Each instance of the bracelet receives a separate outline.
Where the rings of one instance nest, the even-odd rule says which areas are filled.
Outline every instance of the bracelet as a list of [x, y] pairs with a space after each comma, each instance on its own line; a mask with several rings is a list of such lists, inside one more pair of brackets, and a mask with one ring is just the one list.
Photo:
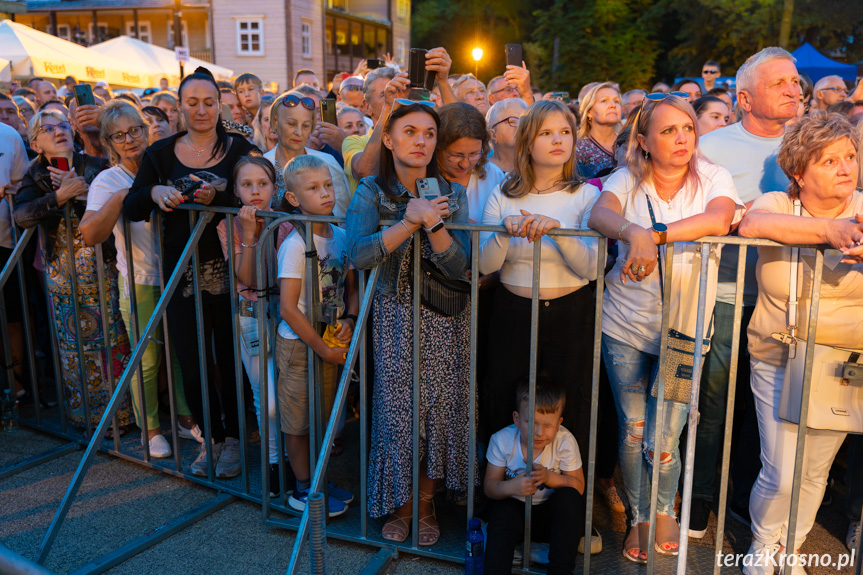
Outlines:
[[444, 227], [444, 223], [442, 218], [439, 218], [438, 222], [433, 225], [432, 227], [428, 228], [423, 228], [426, 233], [429, 234], [434, 233], [438, 231]]
[[405, 228], [408, 232], [411, 237], [413, 234], [413, 233], [403, 219], [400, 222]]
[[358, 316], [354, 314], [346, 314], [339, 319], [350, 319], [354, 321], [355, 326], [358, 320]]
[[251, 245], [247, 245], [241, 241], [240, 243], [243, 248], [253, 248], [257, 247], [258, 242], [256, 240], [255, 243]]
[[619, 241], [624, 242], [623, 238], [623, 234], [626, 229], [631, 225], [634, 223], [630, 221], [626, 221], [621, 227], [619, 231], [618, 237]]

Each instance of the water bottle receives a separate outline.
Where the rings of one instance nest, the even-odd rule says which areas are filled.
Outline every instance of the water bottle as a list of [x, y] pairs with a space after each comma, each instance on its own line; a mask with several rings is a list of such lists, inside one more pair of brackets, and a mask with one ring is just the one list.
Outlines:
[[18, 430], [18, 421], [17, 398], [13, 397], [10, 389], [5, 389], [0, 400], [0, 412], [2, 412], [2, 427], [5, 432], [13, 432]]
[[481, 520], [477, 518], [470, 519], [466, 540], [465, 565], [465, 575], [482, 575], [484, 570], [484, 536], [481, 527]]

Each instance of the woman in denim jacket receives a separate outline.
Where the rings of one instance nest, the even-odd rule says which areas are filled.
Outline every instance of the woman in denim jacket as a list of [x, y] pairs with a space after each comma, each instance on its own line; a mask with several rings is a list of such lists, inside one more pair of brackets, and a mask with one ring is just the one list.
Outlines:
[[[412, 483], [412, 356], [414, 327], [412, 323], [412, 240], [415, 233], [421, 233], [422, 257], [432, 263], [446, 277], [454, 281], [465, 276], [469, 252], [468, 232], [447, 230], [445, 223], [468, 223], [468, 205], [464, 186], [444, 181], [438, 174], [435, 149], [440, 120], [431, 106], [397, 100], [382, 135], [380, 175], [362, 179], [350, 204], [346, 221], [351, 261], [359, 270], [381, 265], [374, 298], [373, 319], [374, 380], [371, 451], [369, 461], [369, 512], [374, 518], [390, 514], [382, 532], [386, 540], [404, 542], [410, 530]], [[470, 303], [449, 318], [423, 305], [421, 309], [420, 444], [419, 545], [435, 545], [440, 535], [432, 500], [441, 480], [449, 490], [464, 494], [468, 487], [468, 450], [469, 365], [470, 361], [469, 331]], [[443, 195], [430, 201], [418, 197], [417, 178], [437, 179]], [[395, 220], [396, 224], [380, 229], [380, 221]]]

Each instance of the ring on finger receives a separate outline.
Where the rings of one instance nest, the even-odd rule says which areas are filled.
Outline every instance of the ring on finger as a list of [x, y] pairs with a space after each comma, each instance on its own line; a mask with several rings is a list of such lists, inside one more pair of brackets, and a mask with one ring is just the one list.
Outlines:
[[167, 204], [169, 200], [169, 197], [166, 196], [162, 198], [163, 203]]
[[646, 271], [646, 267], [644, 266], [639, 266], [638, 268], [638, 272], [640, 273], [644, 273]]
[[634, 273], [638, 272], [639, 268], [639, 267], [634, 264], [632, 266], [631, 264], [630, 270]]

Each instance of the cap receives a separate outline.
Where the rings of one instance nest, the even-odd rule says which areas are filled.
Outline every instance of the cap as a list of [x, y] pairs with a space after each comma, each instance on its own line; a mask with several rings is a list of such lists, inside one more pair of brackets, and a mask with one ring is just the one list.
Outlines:
[[107, 82], [105, 81], [99, 81], [96, 83], [96, 87], [102, 87], [107, 89], [109, 86]]

